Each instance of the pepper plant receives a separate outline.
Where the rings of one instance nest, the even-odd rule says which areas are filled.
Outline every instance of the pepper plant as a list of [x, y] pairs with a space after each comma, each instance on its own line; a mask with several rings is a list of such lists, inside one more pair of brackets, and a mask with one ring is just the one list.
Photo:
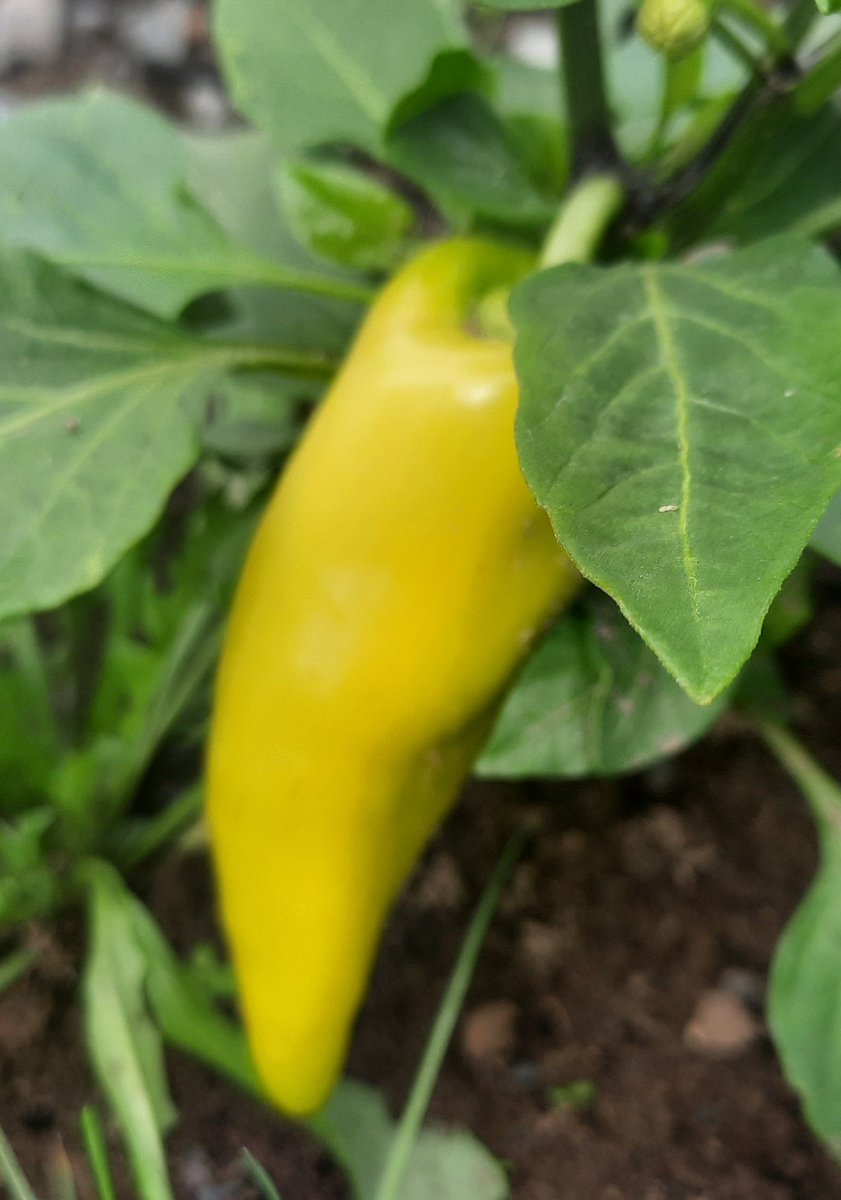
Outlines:
[[[841, 1142], [841, 899], [837, 791], [768, 712], [775, 648], [809, 618], [809, 576], [817, 555], [841, 564], [841, 281], [834, 240], [841, 223], [841, 18], [810, 0], [771, 5], [745, 0], [554, 0], [539, 18], [559, 44], [557, 68], [534, 67], [512, 55], [510, 32], [531, 4], [522, 0], [419, 0], [396, 13], [390, 0], [216, 0], [212, 25], [222, 71], [244, 124], [219, 135], [192, 136], [136, 102], [101, 90], [27, 106], [0, 128], [0, 921], [11, 931], [86, 897], [92, 921], [86, 992], [93, 1059], [108, 1091], [108, 1046], [119, 1045], [137, 1068], [141, 1109], [112, 1093], [146, 1195], [166, 1196], [159, 1136], [172, 1119], [159, 1056], [162, 1035], [192, 1050], [259, 1091], [239, 1030], [219, 1017], [207, 975], [180, 963], [120, 876], [170, 840], [196, 815], [213, 667], [236, 574], [274, 478], [325, 393], [327, 413], [356, 333], [383, 284], [440, 239], [469, 236], [526, 262], [513, 289], [478, 287], [461, 319], [476, 342], [515, 343], [518, 465], [559, 544], [591, 587], [539, 640], [516, 678], [503, 671], [479, 698], [493, 716], [468, 757], [487, 778], [604, 776], [637, 769], [685, 748], [733, 703], [750, 709], [759, 731], [802, 784], [817, 815], [825, 865], [785, 938], [772, 974], [771, 1024], [784, 1064], [814, 1128], [835, 1154]], [[384, 496], [371, 524], [424, 522]], [[433, 453], [410, 462], [420, 481], [435, 480]], [[213, 830], [224, 857], [235, 840], [220, 821]], [[265, 627], [268, 672], [274, 631]], [[453, 513], [465, 499], [451, 483]]]

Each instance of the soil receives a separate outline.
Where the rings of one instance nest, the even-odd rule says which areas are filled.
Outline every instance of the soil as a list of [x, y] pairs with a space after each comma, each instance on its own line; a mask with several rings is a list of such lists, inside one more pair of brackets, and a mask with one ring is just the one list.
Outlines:
[[[841, 1172], [808, 1131], [777, 1064], [763, 1021], [763, 993], [774, 943], [813, 874], [816, 851], [810, 818], [790, 782], [746, 726], [730, 716], [704, 742], [679, 758], [623, 780], [567, 784], [473, 785], [426, 855], [390, 922], [351, 1056], [350, 1073], [383, 1089], [394, 1112], [400, 1109], [473, 904], [511, 830], [527, 818], [541, 826], [505, 891], [432, 1103], [432, 1120], [471, 1129], [509, 1167], [514, 1200], [830, 1200], [841, 1195]], [[78, 1111], [96, 1096], [85, 1066], [75, 988], [77, 931], [72, 921], [46, 938], [37, 970], [0, 997], [0, 1120], [36, 1187], [44, 1194], [67, 1156], [83, 1179]], [[196, 1064], [173, 1054], [169, 1072], [181, 1119], [168, 1144], [178, 1196], [188, 1200], [252, 1200], [240, 1157], [245, 1145], [267, 1166], [286, 1200], [339, 1200], [347, 1195], [340, 1174], [307, 1135], [255, 1104]], [[835, 738], [841, 698], [841, 606], [837, 573], [828, 572], [822, 584], [823, 616], [785, 652], [803, 734], [830, 768], [841, 774], [841, 751]], [[202, 857], [168, 858], [139, 884], [179, 949], [215, 936], [211, 885]], [[119, 1196], [133, 1195], [123, 1174]]]

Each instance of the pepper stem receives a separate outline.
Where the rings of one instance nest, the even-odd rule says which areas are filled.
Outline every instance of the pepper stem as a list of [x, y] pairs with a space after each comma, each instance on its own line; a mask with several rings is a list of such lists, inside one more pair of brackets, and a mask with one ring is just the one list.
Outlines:
[[540, 258], [540, 266], [544, 268], [570, 262], [587, 262], [591, 260], [608, 226], [620, 211], [624, 202], [624, 188], [614, 174], [594, 174], [583, 179], [571, 189], [546, 238]]

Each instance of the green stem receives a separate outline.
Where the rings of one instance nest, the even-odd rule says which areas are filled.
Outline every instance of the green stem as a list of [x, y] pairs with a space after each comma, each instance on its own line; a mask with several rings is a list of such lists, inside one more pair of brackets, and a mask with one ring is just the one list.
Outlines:
[[96, 1184], [99, 1200], [117, 1200], [110, 1168], [104, 1131], [98, 1114], [92, 1106], [88, 1105], [83, 1108], [80, 1121], [83, 1139], [88, 1160]]
[[791, 54], [791, 48], [785, 32], [756, 0], [723, 0], [721, 7], [735, 16], [758, 33], [765, 43], [775, 60], [783, 60]]
[[253, 282], [258, 285], [271, 286], [286, 290], [292, 290], [323, 298], [335, 299], [368, 305], [376, 294], [376, 289], [371, 286], [329, 277], [287, 270], [281, 267], [273, 268], [268, 263], [257, 274]]
[[815, 815], [819, 820], [841, 830], [841, 809], [839, 805], [839, 786], [835, 779], [822, 769], [793, 735], [779, 724], [763, 718], [754, 718], [760, 735], [809, 801]]
[[711, 33], [722, 46], [729, 52], [732, 57], [744, 65], [755, 80], [762, 80], [766, 73], [765, 67], [752, 51], [733, 30], [718, 17], [714, 17], [711, 26]]
[[0, 1180], [8, 1191], [12, 1200], [37, 1200], [22, 1171], [10, 1144], [0, 1127]]
[[468, 990], [484, 940], [502, 892], [530, 835], [524, 828], [510, 839], [497, 864], [469, 926], [430, 1034], [406, 1107], [396, 1130], [375, 1194], [375, 1200], [399, 1200], [401, 1183], [423, 1122], [444, 1057]]
[[548, 233], [540, 257], [540, 263], [543, 268], [570, 262], [586, 262], [592, 259], [608, 225], [618, 214], [624, 202], [625, 194], [623, 187], [615, 175], [599, 174], [587, 177], [571, 190]]
[[200, 341], [195, 344], [206, 354], [211, 350], [220, 350], [227, 366], [258, 369], [265, 368], [274, 369], [287, 374], [308, 378], [330, 378], [337, 368], [339, 362], [323, 354], [302, 352], [266, 344], [244, 344], [233, 342], [212, 342]]
[[557, 18], [561, 49], [562, 79], [572, 150], [572, 167], [573, 179], [592, 169], [616, 165], [620, 159], [612, 133], [611, 116], [607, 98], [602, 56], [597, 0], [578, 0], [559, 8]]

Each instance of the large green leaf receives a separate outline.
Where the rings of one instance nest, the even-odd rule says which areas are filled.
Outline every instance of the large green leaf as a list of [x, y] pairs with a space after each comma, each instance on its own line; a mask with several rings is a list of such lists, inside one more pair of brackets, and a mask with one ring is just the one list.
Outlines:
[[769, 741], [811, 804], [820, 837], [821, 858], [817, 875], [777, 947], [771, 971], [769, 997], [769, 1022], [787, 1077], [800, 1094], [807, 1119], [835, 1156], [841, 1160], [841, 790], [784, 730], [773, 728], [766, 731]]
[[262, 256], [233, 241], [186, 187], [187, 149], [175, 130], [152, 111], [124, 97], [101, 91], [70, 99], [48, 100], [24, 109], [0, 127], [0, 237], [7, 244], [33, 250], [96, 285], [161, 316], [175, 316], [192, 298], [219, 288], [248, 283], [326, 291], [341, 284]]
[[0, 253], [0, 532], [0, 616], [51, 607], [99, 582], [121, 554], [153, 525], [173, 487], [195, 461], [198, 447], [196, 424], [187, 411], [212, 396], [215, 383], [239, 365], [271, 365], [275, 351], [244, 345], [203, 344], [63, 276], [44, 264], [18, 253]]
[[476, 769], [481, 776], [507, 778], [546, 776], [577, 777], [593, 774], [613, 775], [637, 769], [676, 753], [702, 735], [727, 704], [724, 696], [711, 705], [699, 706], [688, 697], [606, 597], [597, 594], [588, 599], [584, 611], [562, 618], [531, 658], [504, 705]]
[[796, 562], [841, 478], [841, 276], [834, 261], [820, 249], [795, 239], [778, 239], [698, 265], [630, 265], [604, 269], [569, 264], [534, 276], [515, 290], [512, 310], [520, 334], [516, 359], [523, 390], [518, 433], [524, 471], [560, 538], [586, 576], [610, 593], [675, 677], [696, 700], [706, 703], [729, 683], [756, 643], [769, 603]]
[[451, 56], [468, 45], [456, 0], [418, 0], [397, 10], [390, 0], [218, 0], [216, 6], [216, 40], [230, 89], [242, 112], [286, 148], [294, 151], [344, 141], [376, 154], [398, 103], [422, 87], [436, 67], [436, 60], [446, 56], [446, 83], [449, 91], [458, 90], [458, 78], [472, 73], [469, 55]]

